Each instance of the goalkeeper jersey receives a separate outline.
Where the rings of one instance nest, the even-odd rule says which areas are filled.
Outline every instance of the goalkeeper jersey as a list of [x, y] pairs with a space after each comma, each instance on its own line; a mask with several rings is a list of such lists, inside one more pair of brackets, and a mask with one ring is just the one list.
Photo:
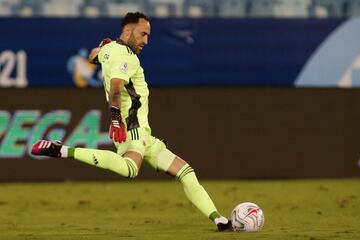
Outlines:
[[128, 131], [135, 128], [142, 127], [149, 127], [148, 118], [148, 98], [149, 92], [146, 81], [145, 83], [144, 71], [136, 54], [127, 46], [114, 41], [102, 47], [98, 55], [99, 62], [101, 63], [104, 82], [103, 82], [107, 100], [109, 100], [110, 82], [112, 78], [118, 78], [125, 81], [125, 86], [121, 93], [121, 114]]

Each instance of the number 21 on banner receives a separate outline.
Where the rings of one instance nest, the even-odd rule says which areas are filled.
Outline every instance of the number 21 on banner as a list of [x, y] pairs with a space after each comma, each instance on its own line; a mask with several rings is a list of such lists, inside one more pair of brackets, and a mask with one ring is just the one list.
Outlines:
[[[0, 87], [27, 87], [28, 83], [26, 76], [26, 51], [20, 50], [16, 53], [10, 50], [6, 50], [0, 53]], [[13, 77], [12, 76], [13, 71], [14, 72]]]

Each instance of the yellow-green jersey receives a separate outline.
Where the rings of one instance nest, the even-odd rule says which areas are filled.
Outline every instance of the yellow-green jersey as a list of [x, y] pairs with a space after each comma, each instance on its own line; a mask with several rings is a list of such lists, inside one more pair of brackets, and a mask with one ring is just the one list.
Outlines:
[[98, 55], [99, 62], [101, 63], [103, 76], [104, 76], [104, 87], [106, 94], [107, 102], [109, 99], [110, 83], [111, 79], [116, 78], [121, 79], [125, 81], [125, 87], [121, 92], [121, 114], [128, 131], [140, 127], [149, 127], [148, 120], [148, 100], [149, 92], [147, 84], [145, 81], [144, 72], [143, 68], [140, 66], [140, 62], [136, 54], [127, 46], [114, 41], [102, 47]]

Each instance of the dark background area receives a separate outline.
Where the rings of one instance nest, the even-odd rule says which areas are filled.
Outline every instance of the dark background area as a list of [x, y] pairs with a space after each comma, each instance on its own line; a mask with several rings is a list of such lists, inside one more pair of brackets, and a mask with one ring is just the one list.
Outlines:
[[[227, 179], [250, 178], [315, 178], [360, 177], [360, 170], [358, 164], [359, 154], [358, 139], [360, 135], [359, 125], [360, 119], [360, 89], [318, 89], [286, 88], [250, 88], [230, 87], [167, 88], [150, 88], [150, 119], [153, 135], [167, 140], [170, 149], [190, 163], [201, 178], [218, 178]], [[108, 126], [108, 113], [102, 89], [43, 89], [0, 89], [0, 100], [2, 109], [12, 112], [19, 109], [41, 109], [43, 113], [57, 109], [68, 109], [72, 111], [73, 121], [77, 124], [83, 114], [90, 109], [99, 109], [103, 111], [102, 130], [106, 133]], [[0, 180], [69, 180], [120, 179], [121, 177], [104, 170], [98, 169], [73, 160], [60, 159], [36, 160], [29, 157], [8, 159], [0, 158]], [[156, 173], [144, 166], [140, 171], [139, 178], [170, 178], [162, 173]], [[66, 129], [67, 135], [72, 129], [71, 123]], [[112, 149], [111, 145], [103, 148]]]

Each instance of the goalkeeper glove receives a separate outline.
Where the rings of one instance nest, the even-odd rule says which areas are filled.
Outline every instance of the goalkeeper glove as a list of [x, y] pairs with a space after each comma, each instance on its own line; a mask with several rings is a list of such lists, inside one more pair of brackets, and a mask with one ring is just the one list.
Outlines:
[[[100, 50], [100, 48], [107, 44], [112, 42], [112, 39], [110, 38], [106, 38], [101, 41], [96, 49], [96, 55]], [[98, 55], [97, 55], [92, 59], [88, 61], [91, 63], [94, 64], [100, 64], [98, 57]]]
[[116, 142], [120, 143], [126, 141], [126, 133], [125, 126], [122, 122], [121, 116], [120, 113], [120, 109], [114, 106], [111, 106], [110, 108], [111, 118], [111, 122], [109, 132], [109, 137], [115, 141]]
[[100, 48], [107, 44], [112, 42], [112, 39], [110, 38], [106, 38], [104, 39], [100, 42], [100, 43], [98, 47]]

